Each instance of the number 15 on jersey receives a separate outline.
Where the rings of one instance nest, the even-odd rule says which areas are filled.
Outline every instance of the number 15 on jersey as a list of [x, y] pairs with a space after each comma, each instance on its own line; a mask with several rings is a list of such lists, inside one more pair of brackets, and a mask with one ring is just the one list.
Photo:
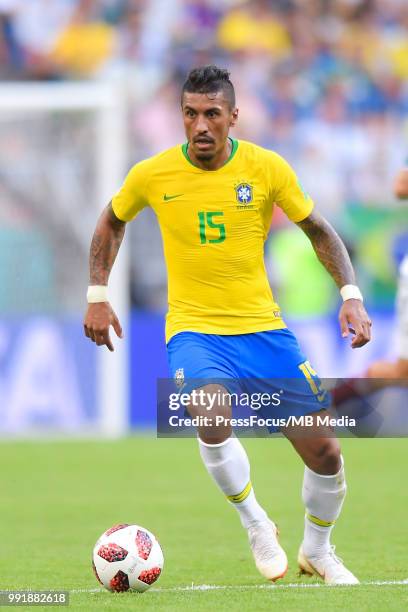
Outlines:
[[[198, 212], [199, 224], [199, 228], [200, 240], [201, 244], [205, 244], [210, 243], [214, 244], [221, 243], [225, 240], [226, 236], [225, 224], [218, 222], [214, 221], [214, 218], [223, 217], [223, 212]], [[216, 229], [218, 232], [218, 236], [214, 238], [207, 238], [207, 230], [208, 228], [212, 229]]]

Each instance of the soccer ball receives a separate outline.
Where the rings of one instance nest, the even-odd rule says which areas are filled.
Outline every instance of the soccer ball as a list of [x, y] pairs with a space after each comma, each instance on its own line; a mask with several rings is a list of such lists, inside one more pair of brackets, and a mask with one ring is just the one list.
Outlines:
[[160, 576], [164, 562], [163, 554], [160, 546], [154, 535], [146, 529], [137, 525], [119, 524], [112, 527], [102, 534], [96, 543], [93, 552], [93, 569], [96, 577], [100, 583], [110, 591], [122, 591], [133, 590], [144, 593]]

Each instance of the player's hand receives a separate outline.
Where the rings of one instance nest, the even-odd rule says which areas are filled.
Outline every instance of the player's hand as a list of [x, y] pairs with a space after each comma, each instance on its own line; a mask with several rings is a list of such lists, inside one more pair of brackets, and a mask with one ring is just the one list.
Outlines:
[[109, 302], [89, 303], [84, 322], [84, 334], [99, 346], [106, 345], [110, 351], [114, 351], [114, 347], [110, 338], [110, 326], [112, 325], [118, 337], [123, 339], [123, 332], [118, 319]]
[[340, 310], [339, 318], [342, 336], [347, 337], [350, 333], [355, 334], [350, 346], [354, 349], [363, 346], [371, 340], [371, 327], [372, 323], [365, 309], [362, 301], [357, 299], [349, 299], [344, 301]]

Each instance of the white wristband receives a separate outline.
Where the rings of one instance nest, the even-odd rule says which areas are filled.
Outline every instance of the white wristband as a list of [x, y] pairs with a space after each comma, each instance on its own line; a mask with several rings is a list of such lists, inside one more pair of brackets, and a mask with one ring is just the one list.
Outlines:
[[345, 285], [340, 289], [340, 293], [343, 300], [343, 302], [350, 299], [355, 299], [363, 301], [363, 297], [361, 292], [357, 286], [356, 285], [348, 284], [350, 285]]
[[95, 303], [108, 302], [108, 290], [107, 286], [99, 285], [88, 286], [87, 295], [87, 303]]

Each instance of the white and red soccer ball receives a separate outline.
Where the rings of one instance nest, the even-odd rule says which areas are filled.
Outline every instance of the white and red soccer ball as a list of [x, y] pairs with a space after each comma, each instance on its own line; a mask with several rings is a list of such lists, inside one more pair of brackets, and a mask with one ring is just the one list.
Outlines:
[[96, 577], [100, 583], [110, 591], [121, 591], [134, 590], [140, 592], [147, 590], [160, 576], [164, 562], [163, 554], [160, 546], [154, 535], [146, 529], [137, 525], [119, 524], [112, 527], [102, 534], [96, 543], [93, 552], [93, 569]]

